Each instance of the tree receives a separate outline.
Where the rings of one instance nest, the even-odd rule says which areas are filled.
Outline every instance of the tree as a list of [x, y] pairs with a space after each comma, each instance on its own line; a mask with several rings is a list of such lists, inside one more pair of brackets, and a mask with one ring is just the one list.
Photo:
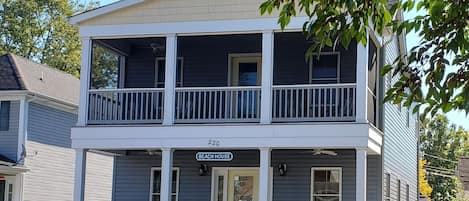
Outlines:
[[419, 171], [418, 169], [419, 186], [420, 194], [430, 198], [432, 191], [432, 189], [428, 182], [426, 178], [426, 171], [424, 167], [427, 163], [427, 161], [421, 159], [420, 161], [419, 159]]
[[[304, 23], [303, 30], [307, 38], [314, 39], [308, 53], [321, 50], [324, 46], [335, 47], [339, 44], [346, 48], [353, 39], [365, 45], [367, 41], [367, 31], [375, 31], [381, 35], [387, 32], [398, 34], [404, 33], [414, 30], [423, 40], [406, 54], [399, 56], [393, 65], [386, 66], [382, 70], [383, 74], [390, 73], [394, 76], [399, 76], [399, 80], [388, 90], [385, 100], [392, 101], [397, 104], [402, 102], [404, 106], [415, 105], [413, 112], [418, 111], [422, 105], [424, 114], [429, 113], [433, 115], [440, 111], [463, 110], [469, 114], [469, 0], [421, 0], [417, 3], [413, 0], [401, 0], [392, 5], [387, 5], [387, 0], [266, 0], [260, 7], [261, 14], [270, 13], [274, 10], [279, 10], [278, 22], [283, 29], [290, 21], [291, 17], [301, 14], [308, 16], [308, 20]], [[413, 9], [426, 11], [422, 15], [406, 20], [398, 17], [401, 11], [405, 12]], [[425, 91], [424, 85], [429, 89]]]
[[67, 19], [72, 16], [74, 12], [81, 11], [97, 5], [95, 1], [86, 5], [78, 4], [78, 1], [60, 0], [43, 0], [39, 1], [25, 0], [0, 0], [0, 54], [13, 53], [43, 64], [59, 69], [79, 77], [81, 45], [77, 29], [68, 23]]
[[431, 119], [425, 119], [422, 123], [422, 127], [420, 137], [421, 145], [420, 150], [424, 153], [423, 157], [427, 162], [424, 166], [428, 174], [427, 176], [428, 182], [432, 188], [431, 196], [432, 200], [445, 201], [452, 201], [458, 198], [460, 189], [461, 187], [458, 180], [455, 175], [455, 169], [458, 157], [469, 154], [469, 131], [465, 131], [460, 127], [458, 128], [454, 125], [449, 125], [447, 118], [442, 115], [437, 115]]

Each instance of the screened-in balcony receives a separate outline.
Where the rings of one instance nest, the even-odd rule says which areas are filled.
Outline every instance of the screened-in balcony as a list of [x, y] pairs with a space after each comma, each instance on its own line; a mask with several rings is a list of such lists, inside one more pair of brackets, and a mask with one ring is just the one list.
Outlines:
[[[170, 118], [174, 124], [217, 123], [260, 123], [267, 113], [269, 121], [273, 123], [331, 121], [355, 121], [357, 93], [356, 82], [357, 47], [353, 42], [349, 48], [326, 49], [323, 53], [306, 59], [305, 54], [310, 44], [301, 33], [275, 33], [273, 42], [271, 84], [262, 80], [266, 76], [263, 58], [263, 34], [218, 35], [200, 36], [178, 36], [173, 43], [177, 44], [174, 63], [175, 71], [166, 70], [167, 49], [168, 45], [166, 37], [93, 40], [93, 53], [90, 88], [88, 92], [88, 124], [161, 124], [165, 118]], [[166, 86], [166, 72], [174, 72], [174, 87]]]

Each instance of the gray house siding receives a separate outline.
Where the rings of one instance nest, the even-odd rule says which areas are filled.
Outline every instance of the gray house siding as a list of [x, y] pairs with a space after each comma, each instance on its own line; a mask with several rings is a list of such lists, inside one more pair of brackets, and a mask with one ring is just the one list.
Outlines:
[[[355, 150], [338, 150], [338, 156], [313, 156], [309, 150], [274, 150], [272, 153], [272, 159], [271, 164], [273, 168], [273, 201], [290, 201], [294, 198], [299, 201], [310, 201], [311, 167], [342, 167], [343, 181], [342, 187], [343, 201], [351, 201], [355, 200]], [[159, 167], [161, 163], [160, 156], [137, 155], [130, 151], [129, 154], [124, 156], [116, 157], [115, 162], [114, 188], [113, 201], [145, 201], [149, 200], [150, 190], [150, 176], [152, 167]], [[173, 166], [180, 168], [179, 189], [179, 201], [206, 201], [210, 200], [211, 194], [211, 175], [203, 176], [198, 175], [199, 167], [200, 163], [195, 160], [196, 151], [183, 151], [178, 150], [174, 152]], [[259, 151], [250, 150], [243, 151], [232, 151], [234, 155], [233, 161], [229, 162], [203, 162], [210, 167], [259, 167]], [[369, 169], [368, 190], [368, 200], [375, 201], [379, 201], [380, 193], [376, 190], [380, 188], [380, 167], [381, 161], [379, 157], [375, 156], [370, 156], [368, 160]], [[280, 176], [276, 165], [281, 163], [286, 163], [288, 172], [285, 176]]]
[[[418, 170], [417, 169], [417, 150], [418, 134], [416, 128], [416, 119], [415, 115], [408, 115], [408, 111], [407, 108], [401, 107], [389, 103], [385, 103], [384, 123], [384, 149], [383, 153], [384, 159], [384, 173], [389, 173], [391, 176], [391, 199], [397, 199], [398, 180], [401, 180], [401, 199], [405, 199], [405, 189], [407, 184], [410, 186], [410, 201], [417, 200], [418, 195], [417, 188], [418, 184], [417, 179]], [[394, 40], [385, 47], [385, 64], [391, 64], [399, 53], [398, 42], [395, 36]], [[390, 84], [395, 83], [387, 75], [385, 83], [385, 89], [389, 88]]]
[[[76, 124], [77, 115], [75, 114], [33, 102], [29, 104], [26, 148], [28, 155], [25, 161], [25, 166], [31, 170], [24, 175], [24, 201], [68, 201], [72, 199], [74, 181], [75, 151], [71, 149], [70, 128]], [[112, 159], [102, 158], [93, 159], [92, 155], [87, 157], [91, 158], [88, 162], [88, 166], [102, 166], [105, 170], [107, 165], [112, 168]], [[105, 181], [97, 180], [86, 185], [106, 186]], [[102, 191], [103, 194], [109, 193], [107, 201], [109, 201], [111, 189], [109, 187], [108, 191]], [[105, 201], [107, 199], [95, 199], [92, 195], [88, 200]], [[107, 196], [96, 195], [95, 197], [101, 198]], [[86, 175], [93, 175], [93, 171]], [[108, 169], [111, 173], [113, 169]]]
[[19, 118], [20, 102], [18, 101], [10, 101], [9, 122], [9, 127], [8, 131], [0, 131], [0, 154], [1, 154], [10, 159], [16, 161], [17, 157], [18, 134]]
[[[183, 86], [189, 87], [218, 86], [225, 86], [229, 85], [228, 80], [229, 71], [228, 67], [229, 59], [229, 54], [246, 53], [261, 53], [262, 47], [262, 36], [259, 34], [247, 34], [243, 35], [203, 36], [187, 36], [178, 38], [178, 57], [182, 57], [183, 61]], [[309, 66], [305, 58], [305, 54], [309, 44], [305, 41], [304, 36], [300, 33], [276, 33], [275, 38], [274, 61], [274, 84], [305, 84], [309, 83]], [[150, 47], [144, 47], [135, 44], [126, 60], [125, 88], [155, 87], [155, 57], [164, 57], [163, 54], [154, 55]], [[356, 65], [356, 48], [337, 48], [340, 53], [340, 82], [351, 83], [355, 82], [356, 76], [355, 63]], [[355, 41], [349, 47], [355, 47]], [[323, 51], [332, 51], [328, 49]]]

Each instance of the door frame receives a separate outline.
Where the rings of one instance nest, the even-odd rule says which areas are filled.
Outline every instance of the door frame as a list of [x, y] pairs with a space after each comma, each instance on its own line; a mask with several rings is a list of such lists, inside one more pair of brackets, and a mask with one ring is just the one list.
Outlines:
[[[217, 185], [216, 171], [224, 172], [223, 173], [224, 178], [225, 176], [223, 187], [223, 191], [226, 192], [223, 196], [223, 201], [227, 201], [228, 199], [228, 194], [227, 196], [228, 188], [228, 171], [231, 170], [257, 170], [259, 174], [259, 167], [212, 167], [211, 180], [211, 201], [217, 201], [217, 196], [216, 194], [218, 189], [217, 188], [216, 183]], [[269, 169], [269, 175], [270, 179], [269, 184], [269, 196], [270, 200], [272, 200], [273, 192], [273, 169], [271, 166]]]
[[257, 76], [259, 77], [263, 77], [261, 76], [262, 68], [262, 53], [258, 52], [254, 52], [256, 53], [229, 53], [228, 56], [228, 65], [227, 82], [227, 86], [233, 86], [232, 81], [232, 76], [234, 68], [233, 63], [233, 59], [236, 58], [255, 58], [259, 57], [260, 59], [259, 65], [260, 64], [259, 68], [261, 71], [257, 73], [261, 73]]

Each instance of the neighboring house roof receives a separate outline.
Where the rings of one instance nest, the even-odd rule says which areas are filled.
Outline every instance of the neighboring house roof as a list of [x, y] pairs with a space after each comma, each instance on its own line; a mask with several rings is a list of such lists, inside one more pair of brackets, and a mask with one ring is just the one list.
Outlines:
[[44, 96], [69, 104], [78, 105], [79, 93], [79, 79], [69, 74], [53, 68], [34, 62], [22, 57], [11, 54], [0, 56], [0, 91], [24, 90], [37, 95]]
[[460, 179], [464, 189], [466, 198], [468, 198], [469, 200], [469, 156], [467, 157], [460, 157], [458, 163], [458, 176]]
[[5, 156], [0, 154], [0, 164], [14, 164], [17, 162]]

